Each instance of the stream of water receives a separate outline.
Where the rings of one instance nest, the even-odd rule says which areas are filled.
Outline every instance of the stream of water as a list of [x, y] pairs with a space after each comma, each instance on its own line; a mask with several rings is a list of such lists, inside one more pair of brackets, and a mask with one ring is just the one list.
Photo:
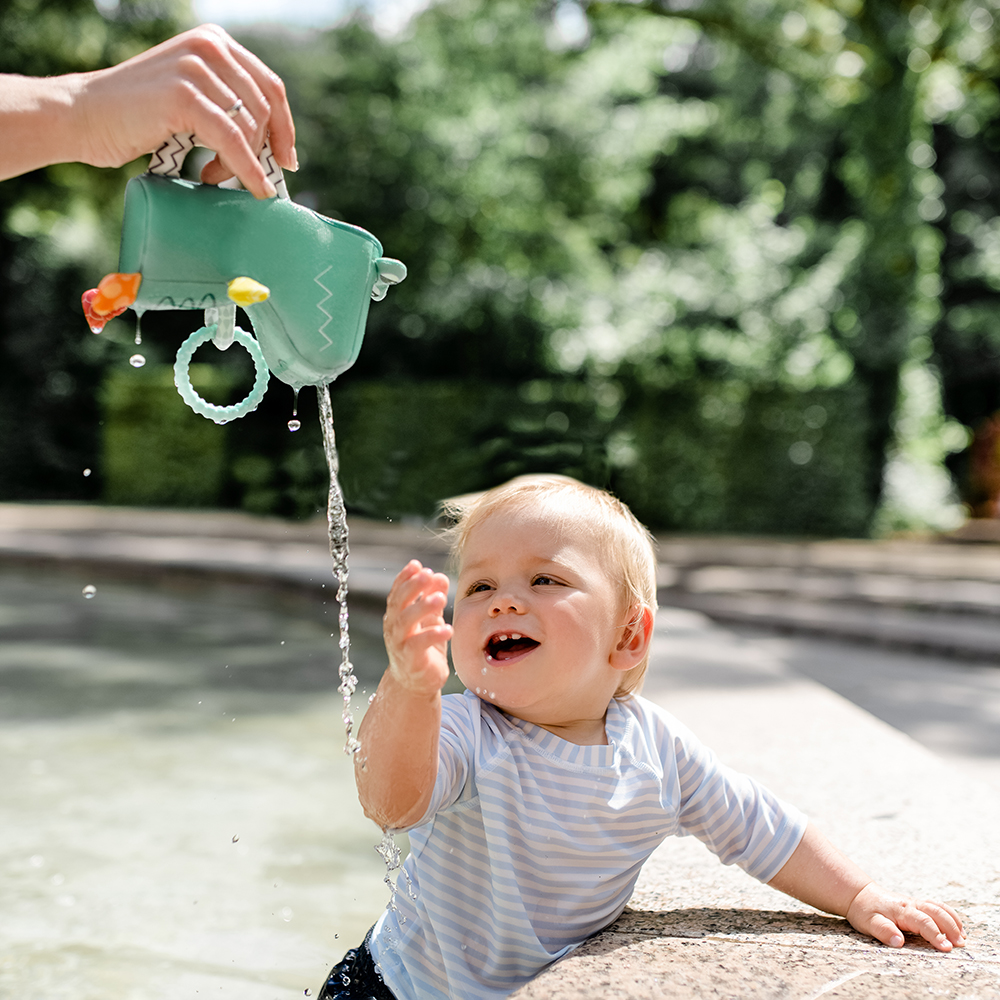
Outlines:
[[358, 685], [350, 657], [349, 615], [348, 608], [349, 544], [346, 508], [339, 480], [339, 460], [337, 452], [332, 407], [328, 386], [318, 386], [317, 393], [325, 456], [329, 471], [329, 486], [327, 514], [330, 546], [334, 575], [337, 581], [336, 599], [338, 603], [339, 646], [342, 654], [339, 670], [340, 683], [338, 690], [343, 700], [342, 718], [345, 728], [345, 752], [352, 756], [360, 750], [360, 745], [353, 734], [354, 720], [350, 701]]

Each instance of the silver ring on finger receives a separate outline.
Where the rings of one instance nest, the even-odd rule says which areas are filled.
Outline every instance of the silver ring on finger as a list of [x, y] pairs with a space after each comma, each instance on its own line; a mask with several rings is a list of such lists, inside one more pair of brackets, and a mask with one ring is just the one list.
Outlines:
[[237, 116], [244, 106], [242, 99], [237, 99], [237, 101], [225, 112], [228, 117], [233, 118]]

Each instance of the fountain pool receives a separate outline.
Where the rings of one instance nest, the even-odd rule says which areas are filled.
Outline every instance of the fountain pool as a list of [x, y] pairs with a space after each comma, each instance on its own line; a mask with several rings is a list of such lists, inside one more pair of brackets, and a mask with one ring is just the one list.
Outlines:
[[[343, 752], [342, 698], [337, 692], [337, 609], [312, 600], [230, 588], [166, 589], [32, 570], [0, 569], [0, 958], [0, 996], [14, 1000], [189, 1000], [199, 997], [281, 1000], [313, 994], [333, 962], [358, 941], [386, 904], [385, 869], [374, 849], [381, 832], [362, 815], [354, 790], [352, 762]], [[355, 702], [360, 711], [384, 668], [380, 613], [351, 607], [352, 656], [360, 682]], [[87, 584], [97, 587], [91, 600], [82, 595]]]

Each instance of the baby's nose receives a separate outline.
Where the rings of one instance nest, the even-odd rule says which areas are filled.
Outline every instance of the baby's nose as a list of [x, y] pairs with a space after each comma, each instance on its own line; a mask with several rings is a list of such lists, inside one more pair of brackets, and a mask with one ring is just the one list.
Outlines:
[[497, 596], [492, 603], [491, 612], [491, 616], [509, 613], [521, 613], [523, 609], [520, 601], [513, 597], [509, 596]]

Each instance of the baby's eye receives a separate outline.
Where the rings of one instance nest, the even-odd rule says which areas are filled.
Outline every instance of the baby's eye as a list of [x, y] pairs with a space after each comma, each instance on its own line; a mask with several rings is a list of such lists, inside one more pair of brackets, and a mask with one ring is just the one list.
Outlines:
[[492, 589], [491, 585], [483, 581], [479, 581], [470, 585], [467, 589], [466, 595], [470, 595], [474, 593], [487, 591]]
[[557, 585], [561, 582], [545, 574], [540, 574], [533, 579], [532, 584], [541, 586], [552, 585]]

